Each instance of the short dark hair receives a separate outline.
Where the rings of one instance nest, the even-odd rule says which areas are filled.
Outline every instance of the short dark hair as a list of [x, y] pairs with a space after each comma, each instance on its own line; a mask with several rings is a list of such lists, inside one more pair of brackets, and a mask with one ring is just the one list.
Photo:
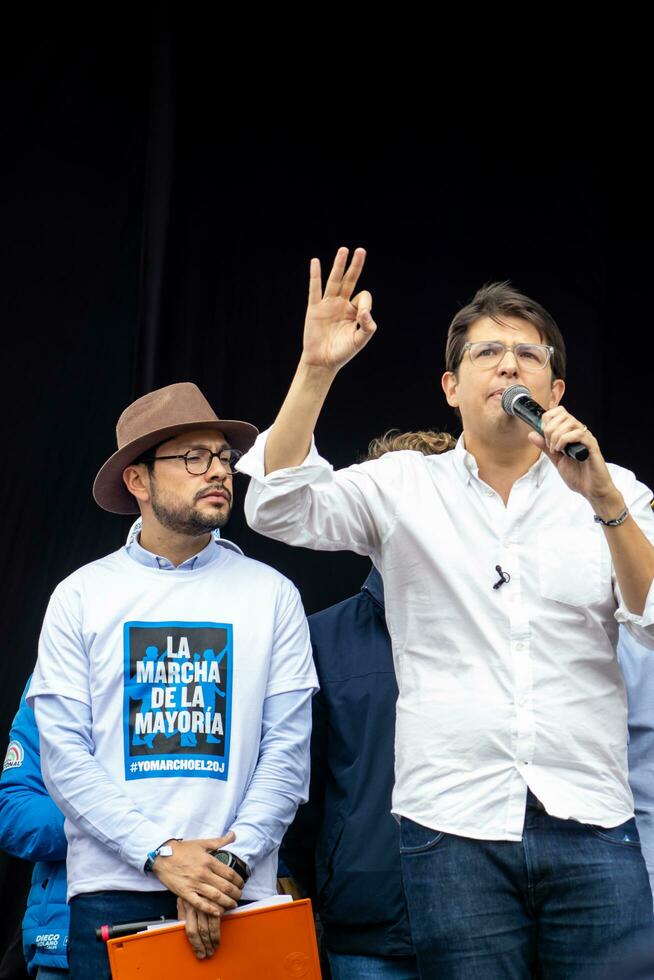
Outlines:
[[156, 454], [157, 450], [169, 440], [163, 440], [145, 451], [129, 465], [134, 465], [145, 464], [150, 476], [154, 476], [154, 465], [153, 458]]
[[562, 335], [555, 321], [545, 308], [513, 287], [509, 281], [486, 284], [477, 291], [472, 300], [457, 313], [449, 326], [445, 352], [446, 370], [455, 373], [461, 361], [469, 327], [476, 321], [485, 316], [501, 324], [503, 316], [512, 316], [531, 322], [538, 331], [542, 341], [555, 348], [550, 363], [553, 379], [565, 379], [566, 369], [566, 351]]

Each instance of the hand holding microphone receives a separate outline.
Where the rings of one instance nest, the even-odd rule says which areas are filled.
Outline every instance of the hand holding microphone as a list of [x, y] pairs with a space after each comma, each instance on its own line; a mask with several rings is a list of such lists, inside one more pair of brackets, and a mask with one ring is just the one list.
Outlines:
[[[502, 405], [505, 412], [524, 421], [539, 434], [539, 439], [530, 436], [530, 440], [539, 446], [557, 469], [560, 476], [570, 489], [584, 496], [590, 503], [596, 515], [606, 518], [616, 518], [625, 508], [624, 499], [616, 488], [602, 455], [597, 441], [587, 429], [561, 406], [546, 410], [531, 398], [529, 390], [524, 385], [512, 385], [503, 392]], [[581, 436], [585, 436], [586, 444], [576, 441]], [[540, 420], [547, 414], [545, 424]]]
[[[531, 394], [525, 386], [517, 384], [509, 387], [503, 392], [501, 404], [504, 410], [508, 415], [520, 418], [541, 435], [543, 435], [541, 419], [546, 410], [531, 398]], [[580, 462], [586, 460], [590, 453], [586, 446], [578, 442], [571, 442], [564, 445], [562, 449], [569, 457]]]

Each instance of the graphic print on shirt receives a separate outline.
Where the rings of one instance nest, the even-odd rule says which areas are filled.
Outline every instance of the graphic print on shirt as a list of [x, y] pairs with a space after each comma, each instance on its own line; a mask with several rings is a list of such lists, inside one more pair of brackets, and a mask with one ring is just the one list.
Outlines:
[[233, 637], [232, 624], [168, 622], [129, 622], [124, 624], [124, 730], [125, 774], [126, 780], [166, 776], [204, 776], [226, 780], [228, 776], [231, 715]]

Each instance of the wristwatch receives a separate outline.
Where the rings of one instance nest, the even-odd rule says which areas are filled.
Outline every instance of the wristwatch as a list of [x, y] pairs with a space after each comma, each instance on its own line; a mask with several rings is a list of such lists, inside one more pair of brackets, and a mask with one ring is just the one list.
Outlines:
[[154, 863], [157, 857], [169, 857], [173, 855], [173, 848], [168, 844], [163, 844], [154, 850], [148, 853], [146, 861], [144, 865], [144, 872], [149, 873], [153, 871]]
[[238, 873], [245, 883], [249, 879], [251, 872], [246, 862], [245, 862], [230, 851], [223, 849], [219, 849], [210, 852], [216, 859], [228, 867], [233, 869]]

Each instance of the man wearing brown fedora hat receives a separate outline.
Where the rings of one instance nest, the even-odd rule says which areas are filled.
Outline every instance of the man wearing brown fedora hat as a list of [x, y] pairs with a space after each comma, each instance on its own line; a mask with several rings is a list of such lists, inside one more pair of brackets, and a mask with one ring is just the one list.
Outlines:
[[107, 923], [177, 917], [185, 919], [188, 937], [198, 958], [212, 955], [219, 938], [220, 915], [242, 902], [274, 894], [278, 845], [299, 804], [307, 795], [311, 695], [317, 684], [302, 604], [293, 585], [273, 569], [244, 557], [238, 546], [214, 536], [230, 517], [234, 463], [256, 438], [257, 429], [247, 422], [219, 419], [195, 384], [180, 383], [153, 392], [132, 403], [117, 421], [117, 452], [101, 467], [92, 489], [97, 503], [112, 514], [141, 514], [141, 532], [117, 552], [79, 569], [55, 588], [44, 622], [30, 695], [41, 733], [43, 773], [50, 792], [66, 816], [68, 893], [71, 910], [70, 959], [72, 977], [110, 977], [105, 946], [95, 940], [95, 928]]

